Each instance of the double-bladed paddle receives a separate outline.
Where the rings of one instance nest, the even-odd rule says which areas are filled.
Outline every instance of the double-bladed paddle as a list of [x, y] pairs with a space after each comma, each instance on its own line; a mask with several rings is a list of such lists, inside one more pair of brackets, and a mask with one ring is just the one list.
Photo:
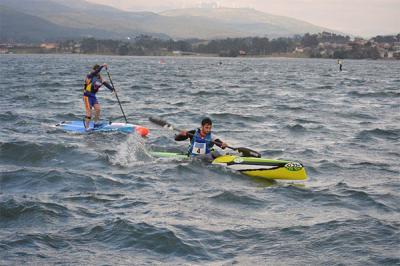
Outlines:
[[[235, 147], [227, 146], [227, 148], [234, 150], [243, 154], [243, 156], [248, 157], [253, 157], [260, 158], [261, 156], [261, 154], [255, 151], [245, 147]], [[172, 130], [180, 132], [183, 130], [174, 127], [173, 125], [162, 119], [157, 117], [149, 117], [149, 120], [154, 123], [162, 127]], [[213, 141], [211, 142], [215, 144], [219, 146], [222, 144], [220, 142]], [[193, 134], [188, 133], [189, 136], [193, 136]]]

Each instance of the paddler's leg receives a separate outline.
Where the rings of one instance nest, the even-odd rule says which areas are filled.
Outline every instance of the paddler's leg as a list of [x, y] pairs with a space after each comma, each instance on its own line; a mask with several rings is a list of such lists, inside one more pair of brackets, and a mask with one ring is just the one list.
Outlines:
[[216, 159], [216, 158], [221, 156], [221, 153], [216, 150], [212, 150], [210, 154], [212, 159], [212, 160]]
[[213, 150], [209, 153], [200, 155], [197, 155], [195, 156], [202, 160], [210, 163], [216, 158], [222, 155], [217, 151]]
[[95, 116], [94, 121], [96, 127], [96, 123], [97, 125], [100, 118], [100, 106], [97, 102], [96, 104], [94, 104], [95, 114]]
[[220, 157], [222, 154], [215, 150], [212, 150], [210, 153], [197, 155], [188, 155], [192, 158], [195, 158], [203, 161], [210, 162], [210, 163], [215, 159], [218, 157]]
[[90, 97], [84, 96], [83, 97], [85, 109], [85, 114], [84, 125], [87, 130], [89, 127], [90, 122], [91, 118], [91, 108], [89, 98]]
[[211, 163], [213, 160], [212, 156], [210, 155], [212, 154], [202, 154], [198, 155], [193, 155], [189, 157], [196, 160], [200, 160], [204, 162]]

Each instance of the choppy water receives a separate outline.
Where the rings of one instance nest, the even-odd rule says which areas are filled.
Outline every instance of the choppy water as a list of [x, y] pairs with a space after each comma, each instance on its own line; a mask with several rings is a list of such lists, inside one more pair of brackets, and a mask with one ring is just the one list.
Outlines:
[[[1, 55], [0, 60], [0, 169], [0, 264], [85, 264], [108, 265], [125, 264], [298, 265], [373, 264], [400, 265], [400, 62], [370, 61], [344, 61], [344, 72], [339, 72], [335, 60], [182, 58], [165, 58], [165, 64], [159, 64], [160, 58], [41, 55]], [[148, 154], [149, 150], [184, 150], [187, 143], [174, 143], [172, 132], [149, 123], [148, 116], [160, 115], [180, 127], [190, 129], [196, 127], [203, 116], [208, 115], [213, 119], [215, 133], [230, 144], [249, 147], [261, 152], [264, 157], [294, 159], [305, 163], [310, 179], [300, 185], [264, 182], [196, 162], [182, 162], [152, 159]], [[60, 121], [82, 119], [83, 107], [81, 96], [83, 78], [92, 64], [107, 62], [129, 121], [148, 126], [152, 132], [146, 140], [120, 133], [80, 135], [68, 134], [50, 127]], [[110, 93], [104, 88], [99, 94], [103, 117], [121, 121], [119, 107]]]

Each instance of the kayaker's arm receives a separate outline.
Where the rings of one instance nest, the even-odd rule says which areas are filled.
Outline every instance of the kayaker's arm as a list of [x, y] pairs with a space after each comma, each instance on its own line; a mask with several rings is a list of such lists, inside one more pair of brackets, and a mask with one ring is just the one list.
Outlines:
[[214, 140], [214, 144], [223, 149], [225, 149], [228, 145], [228, 144], [219, 139], [214, 139], [213, 142]]
[[192, 139], [193, 135], [197, 132], [195, 130], [192, 130], [190, 131], [181, 132], [177, 135], [175, 135], [175, 141], [183, 141], [188, 139], [188, 138]]

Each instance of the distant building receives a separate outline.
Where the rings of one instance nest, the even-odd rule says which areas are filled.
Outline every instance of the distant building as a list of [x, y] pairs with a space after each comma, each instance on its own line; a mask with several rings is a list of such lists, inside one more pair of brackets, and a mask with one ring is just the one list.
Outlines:
[[379, 48], [378, 51], [381, 59], [382, 58], [387, 58], [387, 59], [395, 57], [394, 56], [394, 52], [383, 48]]
[[304, 48], [302, 47], [296, 47], [294, 51], [294, 53], [303, 53], [304, 52]]
[[355, 37], [353, 43], [360, 45], [362, 45], [362, 46], [366, 44], [368, 41], [364, 39], [356, 37], [356, 39]]
[[218, 3], [214, 2], [200, 2], [202, 3], [198, 4], [198, 7], [201, 8], [209, 9], [210, 8], [217, 8], [219, 7]]
[[42, 43], [40, 46], [40, 48], [47, 49], [54, 49], [58, 48], [58, 44], [56, 43]]

